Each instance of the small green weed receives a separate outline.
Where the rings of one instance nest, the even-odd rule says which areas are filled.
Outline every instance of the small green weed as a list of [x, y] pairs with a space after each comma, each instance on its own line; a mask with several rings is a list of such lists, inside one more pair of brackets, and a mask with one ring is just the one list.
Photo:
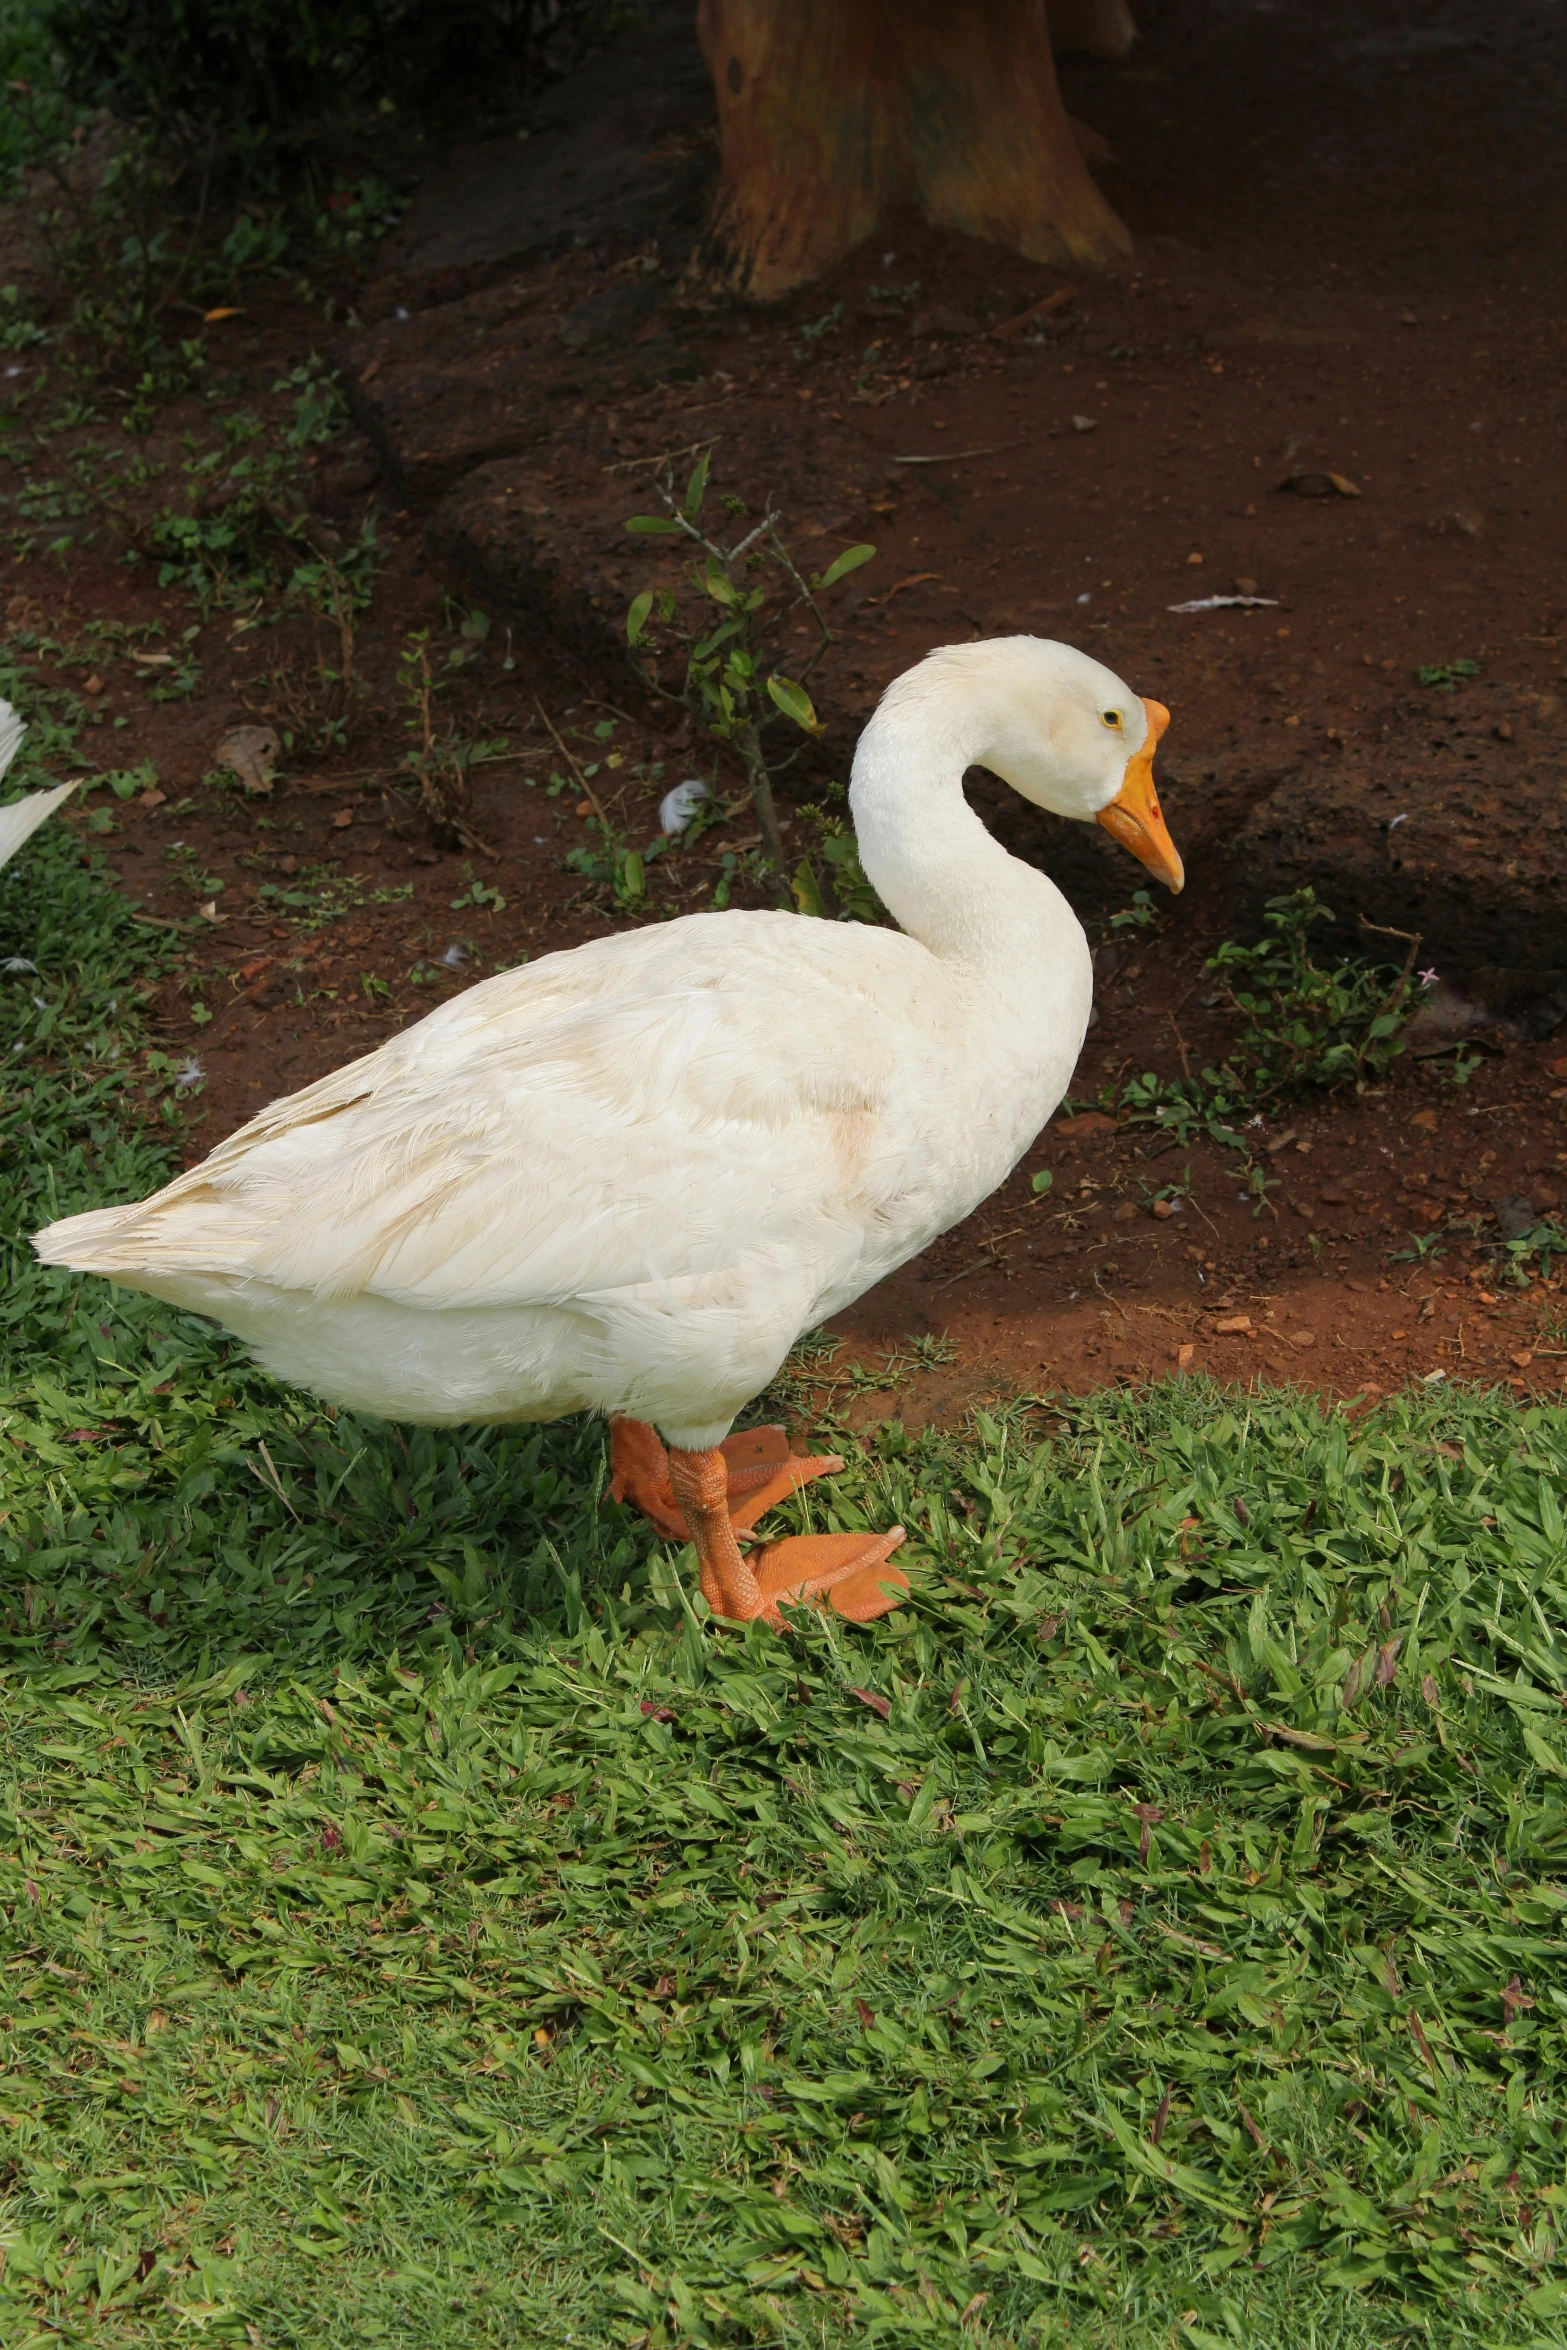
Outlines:
[[104, 771], [94, 777], [90, 788], [108, 788], [118, 800], [125, 801], [144, 791], [156, 788], [158, 783], [158, 769], [150, 762], [144, 762], [132, 769]]
[[1144, 1183], [1140, 1186], [1145, 1201], [1150, 1204], [1157, 1201], [1184, 1202], [1191, 1198], [1192, 1164], [1188, 1161], [1180, 1177], [1155, 1186]]
[[373, 175], [351, 182], [338, 177], [315, 218], [315, 232], [319, 245], [337, 254], [349, 254], [380, 242], [396, 225], [407, 208], [408, 193]]
[[183, 630], [180, 642], [181, 650], [168, 657], [167, 667], [149, 670], [147, 677], [148, 699], [155, 703], [190, 700], [201, 690], [202, 671], [191, 645], [200, 633], [199, 624]]
[[608, 822], [592, 816], [587, 821], [591, 839], [568, 850], [564, 862], [572, 870], [582, 874], [595, 888], [609, 893], [617, 909], [628, 914], [642, 914], [649, 907], [649, 867], [670, 845], [661, 835], [650, 840], [642, 851], [628, 845]]
[[415, 738], [403, 760], [416, 786], [418, 808], [440, 839], [492, 856], [496, 853], [474, 831], [468, 812], [472, 769], [506, 754], [507, 740], [469, 741], [449, 725], [440, 727], [436, 714], [437, 699], [488, 635], [488, 623], [481, 614], [483, 631], [466, 624], [442, 668], [432, 661], [432, 631], [425, 629], [408, 633], [399, 653], [399, 682], [405, 709], [404, 730]]
[[834, 333], [842, 321], [845, 306], [840, 300], [813, 321], [802, 324], [797, 330], [800, 339], [792, 352], [796, 363], [805, 364], [819, 354], [819, 349], [824, 339]]
[[871, 283], [865, 288], [865, 298], [868, 303], [894, 311], [910, 309], [919, 297], [922, 283], [917, 280], [895, 281], [878, 280]]
[[1221, 977], [1232, 1005], [1246, 1020], [1238, 1055], [1250, 1100], [1260, 1106], [1309, 1090], [1362, 1082], [1385, 1069], [1402, 1049], [1398, 1034], [1408, 997], [1416, 940], [1402, 970], [1357, 959], [1318, 966], [1310, 952], [1310, 929], [1334, 917], [1309, 888], [1269, 902], [1264, 918], [1267, 937], [1251, 947], [1226, 941], [1206, 966]]
[[1520, 1287], [1538, 1279], [1548, 1279], [1556, 1262], [1567, 1257], [1567, 1228], [1554, 1215], [1541, 1218], [1526, 1232], [1502, 1243], [1501, 1258], [1507, 1277]]
[[0, 286], [0, 351], [13, 352], [34, 348], [47, 341], [47, 330], [26, 313], [17, 286]]
[[713, 885], [711, 903], [714, 910], [722, 910], [729, 905], [736, 885], [752, 890], [765, 887], [772, 871], [759, 849], [723, 851], [719, 874]]
[[[666, 513], [631, 517], [625, 527], [637, 535], [682, 537], [703, 556], [688, 577], [700, 600], [692, 614], [670, 588], [648, 588], [638, 595], [628, 611], [627, 634], [641, 679], [657, 693], [682, 702], [712, 735], [739, 755], [755, 804], [764, 854], [777, 887], [784, 878], [784, 856], [771, 780], [781, 764], [768, 758], [764, 737], [781, 716], [811, 735], [823, 732], [804, 683], [832, 636], [818, 598], [875, 554], [869, 545], [850, 546], [818, 576], [804, 577], [779, 533], [780, 516], [769, 508], [760, 521], [727, 542], [707, 535], [700, 523], [709, 488], [709, 451], [701, 456], [680, 499], [667, 466], [656, 485]], [[773, 647], [798, 613], [817, 641], [796, 675], [780, 675]], [[664, 667], [672, 659], [680, 681], [674, 688], [664, 683]], [[744, 501], [725, 497], [724, 508], [744, 518]]]
[[281, 882], [261, 882], [257, 894], [269, 910], [304, 928], [339, 919], [367, 905], [399, 903], [412, 896], [412, 884], [369, 886], [360, 875], [346, 873], [333, 863], [311, 863], [298, 875]]
[[1131, 904], [1111, 917], [1108, 925], [1111, 930], [1146, 930], [1155, 926], [1160, 918], [1160, 910], [1154, 904], [1150, 891], [1139, 890], [1134, 893]]
[[344, 612], [365, 609], [373, 592], [377, 546], [375, 519], [368, 516], [350, 545], [325, 540], [296, 486], [303, 462], [341, 430], [347, 414], [338, 378], [311, 359], [294, 368], [272, 388], [289, 399], [292, 414], [273, 431], [255, 413], [241, 410], [223, 416], [221, 441], [185, 458], [186, 511], [167, 509], [154, 520], [144, 536], [162, 587], [182, 586], [204, 610], [253, 607], [265, 596], [304, 606], [340, 623]]
[[910, 1335], [904, 1342], [904, 1349], [910, 1359], [918, 1368], [927, 1369], [943, 1366], [959, 1359], [959, 1350], [946, 1332]]
[[1333, 916], [1309, 888], [1269, 901], [1265, 914], [1266, 937], [1252, 947], [1226, 941], [1205, 968], [1221, 977], [1228, 1002], [1244, 1023], [1239, 1039], [1217, 1067], [1206, 1067], [1199, 1077], [1162, 1078], [1150, 1071], [1126, 1084], [1119, 1105], [1136, 1117], [1167, 1127], [1183, 1141], [1200, 1129], [1224, 1142], [1245, 1147], [1234, 1126], [1306, 1091], [1364, 1083], [1384, 1070], [1402, 1049], [1400, 1033], [1409, 1000], [1415, 941], [1402, 969], [1357, 960], [1318, 965], [1310, 953], [1310, 931]]
[[[856, 836], [836, 813], [815, 805], [800, 809], [801, 820], [814, 827], [814, 853], [825, 865], [832, 909], [825, 898], [810, 856], [800, 861], [792, 885], [796, 906], [800, 912], [823, 917], [833, 910], [839, 919], [877, 924], [888, 922], [887, 913], [861, 864]], [[833, 793], [841, 799], [841, 787], [832, 786]]]
[[1423, 686], [1445, 693], [1454, 693], [1461, 683], [1482, 673], [1483, 665], [1476, 660], [1461, 658], [1451, 662], [1422, 665], [1416, 671], [1417, 679]]
[[198, 899], [210, 899], [225, 886], [221, 879], [207, 873], [197, 852], [182, 840], [167, 844], [164, 854], [176, 886]]
[[499, 912], [506, 907], [507, 899], [501, 891], [473, 874], [472, 866], [466, 866], [465, 871], [468, 886], [464, 892], [450, 902], [450, 910], [456, 911], [472, 908]]

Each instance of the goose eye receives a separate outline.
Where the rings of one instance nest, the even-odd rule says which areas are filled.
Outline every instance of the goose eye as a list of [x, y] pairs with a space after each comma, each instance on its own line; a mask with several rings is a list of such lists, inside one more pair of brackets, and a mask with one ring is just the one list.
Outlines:
[[1119, 729], [1122, 725], [1122, 715], [1119, 711], [1107, 710], [1102, 713], [1103, 723], [1108, 727]]

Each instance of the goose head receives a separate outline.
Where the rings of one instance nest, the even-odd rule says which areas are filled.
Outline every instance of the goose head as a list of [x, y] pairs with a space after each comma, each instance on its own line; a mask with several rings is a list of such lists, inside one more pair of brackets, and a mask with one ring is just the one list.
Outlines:
[[1075, 820], [1098, 822], [1173, 891], [1184, 886], [1184, 865], [1164, 823], [1153, 775], [1153, 754], [1170, 718], [1165, 706], [1135, 694], [1114, 672], [1071, 645], [1017, 635], [934, 651], [904, 682], [921, 681], [964, 709], [968, 759], [994, 773], [1036, 806]]
[[988, 700], [991, 740], [975, 759], [1033, 803], [1070, 819], [1097, 821], [1175, 893], [1184, 886], [1184, 866], [1165, 825], [1153, 776], [1153, 754], [1170, 718], [1164, 705], [1138, 696], [1111, 670], [1070, 645], [1023, 635], [962, 649], [991, 656], [986, 684], [1004, 688]]

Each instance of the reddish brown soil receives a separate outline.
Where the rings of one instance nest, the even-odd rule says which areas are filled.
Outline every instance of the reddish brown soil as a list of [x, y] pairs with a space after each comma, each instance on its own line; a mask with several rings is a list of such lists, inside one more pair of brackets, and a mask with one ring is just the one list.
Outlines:
[[[1567, 241], [1544, 135], [1528, 113], [1557, 70], [1550, 17], [1451, 5], [1413, 37], [1401, 6], [1323, 8], [1308, 29], [1271, 11], [1181, 8], [1154, 25], [1131, 67], [1068, 72], [1068, 104], [1112, 142], [1106, 189], [1139, 234], [1137, 271], [1087, 284], [901, 221], [784, 316], [707, 323], [700, 380], [568, 412], [532, 460], [541, 490], [613, 507], [638, 461], [712, 434], [722, 478], [739, 484], [787, 405], [807, 454], [816, 417], [855, 458], [857, 487], [824, 480], [804, 527], [874, 534], [879, 557], [837, 607], [841, 636], [819, 678], [836, 763], [883, 684], [937, 642], [1018, 628], [1071, 637], [1172, 708], [1165, 801], [1192, 883], [1151, 932], [1113, 941], [1077, 1089], [1086, 1099], [1138, 1072], [1202, 1065], [1227, 1034], [1203, 967], [1246, 889], [1233, 847], [1248, 808], [1318, 762], [1399, 740], [1418, 769], [1439, 716], [1498, 686], [1549, 729], [1562, 679], [1564, 460], [1557, 426]], [[363, 686], [346, 750], [327, 763], [296, 754], [266, 800], [204, 783], [215, 743], [236, 718], [309, 719], [313, 638], [304, 622], [247, 634], [224, 611], [195, 640], [203, 681], [191, 701], [152, 705], [146, 667], [93, 651], [101, 709], [129, 720], [100, 763], [155, 762], [162, 798], [119, 805], [105, 847], [148, 917], [185, 924], [185, 963], [158, 1007], [167, 1041], [205, 1071], [187, 1139], [195, 1158], [265, 1101], [355, 1054], [492, 968], [603, 932], [621, 918], [561, 858], [586, 836], [578, 787], [556, 796], [537, 694], [579, 758], [613, 754], [596, 785], [633, 841], [651, 837], [658, 794], [688, 770], [689, 745], [584, 638], [569, 652], [525, 629], [466, 646], [429, 554], [423, 511], [401, 511], [350, 434], [319, 469], [311, 504], [344, 528], [378, 506], [386, 566], [355, 651]], [[946, 1331], [957, 1359], [882, 1391], [858, 1379], [854, 1412], [924, 1415], [1009, 1386], [1079, 1387], [1188, 1369], [1358, 1393], [1442, 1374], [1556, 1389], [1567, 1353], [1561, 1292], [1496, 1284], [1497, 1203], [1520, 1196], [1544, 1214], [1567, 1198], [1567, 1042], [1492, 1039], [1463, 1089], [1444, 1060], [1400, 1060], [1379, 1089], [1297, 1103], [1259, 1135], [1275, 1185], [1259, 1211], [1210, 1144], [1177, 1149], [1094, 1115], [1055, 1123], [1002, 1194], [845, 1318], [839, 1369]], [[427, 626], [444, 677], [438, 718], [466, 740], [507, 738], [508, 758], [474, 775], [467, 850], [418, 815], [402, 766], [409, 738], [396, 661], [408, 631]], [[105, 551], [12, 564], [7, 627], [69, 646], [89, 617], [156, 622], [174, 638], [198, 616]], [[976, 778], [978, 802], [1013, 845], [1062, 869], [1094, 928], [1143, 878]], [[320, 342], [320, 315], [258, 299], [244, 320], [209, 330], [261, 406], [280, 368]], [[740, 819], [654, 867], [657, 913], [705, 904], [721, 854], [750, 828]], [[299, 885], [314, 865], [356, 878], [357, 909], [327, 922], [258, 894]], [[1076, 289], [1035, 346], [981, 330], [1070, 282]], [[1171, 604], [1250, 580], [1277, 608], [1178, 617]], [[1485, 676], [1440, 706], [1414, 669], [1466, 656]], [[1300, 467], [1344, 473], [1362, 494], [1305, 499], [1275, 486]], [[610, 265], [591, 252], [553, 268], [564, 304]], [[1161, 1218], [1148, 1202], [1191, 1167], [1178, 1211]], [[507, 904], [455, 907], [476, 877]], [[918, 282], [913, 302], [878, 304], [872, 290]]]

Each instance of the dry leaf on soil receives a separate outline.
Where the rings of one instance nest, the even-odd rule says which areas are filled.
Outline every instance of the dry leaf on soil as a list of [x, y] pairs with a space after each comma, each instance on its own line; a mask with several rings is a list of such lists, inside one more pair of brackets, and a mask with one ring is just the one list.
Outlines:
[[276, 780], [275, 765], [281, 747], [278, 735], [272, 727], [248, 725], [232, 729], [218, 745], [214, 755], [215, 764], [234, 773], [245, 790], [252, 793], [270, 793]]

